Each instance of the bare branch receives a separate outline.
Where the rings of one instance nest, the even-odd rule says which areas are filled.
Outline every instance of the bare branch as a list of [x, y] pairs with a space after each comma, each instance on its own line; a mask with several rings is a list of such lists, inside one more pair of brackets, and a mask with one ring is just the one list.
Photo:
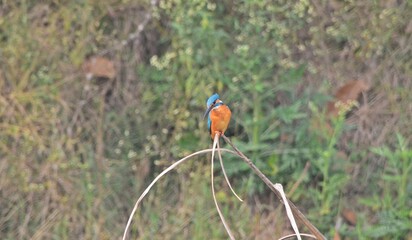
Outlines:
[[283, 189], [283, 187], [281, 184], [277, 183], [274, 186], [278, 191], [280, 194], [283, 200], [287, 215], [294, 231], [295, 232], [298, 239], [299, 240], [301, 240], [301, 236], [300, 234], [295, 220], [287, 199]]
[[223, 224], [231, 240], [233, 240], [235, 239], [232, 234], [229, 227], [226, 222], [222, 213], [218, 205], [218, 203], [216, 199], [214, 185], [214, 155], [217, 143], [218, 143], [219, 139], [219, 135], [220, 134], [216, 133], [214, 138], [212, 155], [211, 160], [211, 186], [213, 199], [217, 210]]
[[243, 201], [236, 193], [233, 189], [230, 183], [226, 173], [225, 170], [222, 158], [220, 151], [220, 149], [219, 140], [217, 143], [218, 155], [219, 159], [222, 169], [223, 174], [227, 183], [229, 187], [232, 192], [240, 202], [244, 202]]
[[[273, 183], [254, 165], [250, 159], [249, 159], [238, 149], [233, 144], [225, 135], [221, 135], [227, 143], [232, 146], [236, 153], [240, 156], [243, 161], [247, 163], [250, 167], [275, 194], [282, 203], [284, 203], [281, 196], [277, 190], [275, 188]], [[288, 202], [295, 217], [296, 218], [309, 229], [312, 234], [315, 235], [317, 239], [326, 239], [320, 231], [310, 222], [290, 200], [288, 200]]]
[[[277, 240], [283, 240], [294, 237], [297, 235], [295, 234], [292, 234], [285, 236]], [[316, 236], [309, 234], [302, 233], [299, 235], [303, 236], [308, 237], [315, 239], [317, 239]]]
[[[180, 164], [189, 159], [197, 155], [205, 154], [206, 153], [212, 152], [215, 150], [211, 149], [204, 149], [189, 155], [172, 164], [172, 165], [167, 168], [156, 177], [143, 192], [135, 204], [135, 205], [129, 217], [126, 227], [124, 231], [123, 238], [121, 239], [125, 240], [132, 221], [134, 215], [138, 208], [139, 204], [142, 200], [147, 194], [156, 182], [167, 173]], [[221, 149], [222, 151], [231, 153], [235, 155], [239, 155], [237, 153], [227, 149]]]

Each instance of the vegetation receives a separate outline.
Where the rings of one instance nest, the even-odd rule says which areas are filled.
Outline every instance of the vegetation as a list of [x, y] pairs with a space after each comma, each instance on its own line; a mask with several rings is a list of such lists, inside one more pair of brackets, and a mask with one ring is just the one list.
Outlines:
[[[355, 239], [412, 239], [412, 108], [412, 58], [412, 2], [408, 0], [354, 1], [314, 1], [304, 0], [282, 1], [209, 1], [155, 0], [47, 1], [17, 0], [0, 2], [0, 230], [2, 239], [117, 239], [122, 235], [129, 214], [138, 196], [153, 178], [176, 160], [212, 145], [202, 116], [207, 96], [217, 91], [232, 110], [232, 120], [227, 136], [274, 182], [281, 183], [299, 208], [328, 238]], [[181, 166], [157, 184], [144, 201], [134, 219], [130, 236], [141, 239], [227, 239], [226, 234], [215, 209], [210, 190], [208, 158], [199, 158]], [[276, 199], [239, 159], [224, 154], [225, 167], [234, 188], [246, 201], [241, 203], [231, 194], [218, 167], [215, 176], [217, 195], [221, 208], [237, 239], [272, 239], [292, 232]], [[328, 104], [339, 105], [340, 96], [354, 94], [343, 90], [335, 94], [336, 89], [355, 79], [361, 81], [366, 87], [352, 98], [353, 104], [336, 115], [329, 113]]]

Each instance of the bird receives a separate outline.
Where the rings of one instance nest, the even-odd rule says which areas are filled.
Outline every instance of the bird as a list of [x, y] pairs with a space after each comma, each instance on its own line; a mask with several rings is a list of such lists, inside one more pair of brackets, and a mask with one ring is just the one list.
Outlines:
[[224, 104], [217, 93], [216, 93], [211, 96], [208, 99], [206, 103], [207, 107], [207, 109], [204, 115], [204, 119], [207, 115], [208, 119], [208, 128], [212, 139], [213, 139], [217, 132], [219, 135], [219, 137], [224, 134], [224, 133], [227, 129], [231, 118], [231, 112], [228, 106]]

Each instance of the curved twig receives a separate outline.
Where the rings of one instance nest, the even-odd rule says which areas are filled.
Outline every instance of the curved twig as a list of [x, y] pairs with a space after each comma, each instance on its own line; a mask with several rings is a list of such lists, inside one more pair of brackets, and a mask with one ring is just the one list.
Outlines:
[[219, 135], [217, 132], [214, 138], [212, 155], [211, 160], [211, 186], [213, 199], [220, 218], [225, 228], [225, 229], [229, 236], [231, 240], [233, 240], [235, 239], [231, 232], [231, 231], [224, 218], [223, 214], [220, 209], [215, 195], [214, 182], [214, 155], [217, 144], [219, 140]]
[[244, 202], [243, 201], [236, 193], [232, 187], [226, 173], [223, 162], [222, 157], [220, 152], [220, 148], [219, 141], [217, 143], [218, 155], [219, 159], [222, 169], [223, 174], [226, 181], [229, 187], [232, 192], [240, 202]]
[[[189, 155], [172, 164], [172, 165], [167, 168], [156, 177], [143, 192], [135, 204], [135, 205], [130, 215], [126, 226], [124, 232], [122, 240], [125, 240], [131, 223], [134, 215], [137, 210], [139, 204], [142, 200], [147, 194], [156, 182], [167, 173], [174, 168], [180, 164], [194, 156], [203, 154], [211, 152], [213, 152], [213, 149], [204, 149]], [[238, 155], [237, 153], [231, 150], [227, 149], [220, 149], [224, 152], [228, 152], [234, 154], [234, 155]]]
[[291, 209], [285, 194], [282, 185], [278, 183], [277, 183], [275, 184], [274, 185], [275, 189], [279, 192], [283, 200], [287, 215], [294, 231], [298, 239], [299, 240], [301, 240], [301, 236], [300, 234], [295, 220]]
[[[240, 150], [236, 148], [230, 140], [225, 135], [221, 135], [224, 139], [235, 151], [233, 151], [226, 149], [220, 149], [220, 145], [218, 148], [218, 152], [222, 167], [226, 179], [227, 181], [227, 177], [223, 166], [223, 162], [220, 155], [220, 150], [224, 152], [228, 152], [238, 156], [252, 168], [252, 169], [266, 184], [277, 196], [283, 204], [286, 200], [289, 204], [294, 216], [303, 224], [310, 230], [313, 235], [307, 234], [300, 234], [301, 236], [305, 236], [317, 239], [326, 239], [320, 232], [297, 208], [289, 199], [283, 200], [281, 195], [278, 191], [273, 183], [250, 161]], [[214, 201], [218, 211], [220, 217], [230, 238], [234, 240], [234, 238], [229, 229], [218, 206], [217, 201], [215, 195], [213, 179], [213, 164], [214, 152], [219, 139], [215, 135], [215, 140], [212, 149], [206, 149], [196, 152], [185, 157], [174, 163], [159, 174], [149, 185], [143, 192], [137, 201], [129, 217], [122, 239], [125, 240], [133, 218], [139, 204], [142, 200], [147, 194], [156, 182], [167, 173], [180, 164], [194, 156], [199, 155], [210, 152], [212, 152], [211, 167], [212, 191]], [[293, 234], [281, 238], [280, 240], [286, 239], [297, 235]], [[228, 180], [228, 183], [233, 193], [238, 197], [234, 192], [230, 185]]]
[[[315, 239], [317, 239], [316, 236], [309, 234], [304, 233], [300, 233], [301, 236], [309, 237]], [[295, 234], [292, 234], [285, 236], [277, 240], [284, 240], [289, 238], [294, 237], [297, 235]]]

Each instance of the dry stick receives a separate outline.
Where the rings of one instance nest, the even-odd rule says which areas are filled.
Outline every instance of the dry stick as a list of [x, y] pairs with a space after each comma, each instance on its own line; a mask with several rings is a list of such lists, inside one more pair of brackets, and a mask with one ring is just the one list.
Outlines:
[[[194, 156], [215, 151], [212, 149], [204, 149], [189, 155], [172, 164], [172, 165], [167, 168], [156, 177], [143, 192], [135, 204], [135, 205], [130, 215], [126, 226], [124, 232], [122, 240], [125, 240], [127, 236], [128, 230], [131, 224], [131, 222], [135, 213], [136, 212], [139, 205], [139, 204], [142, 200], [147, 194], [156, 182], [163, 176], [177, 166], [187, 160]], [[238, 153], [232, 151], [227, 149], [221, 149], [222, 151], [231, 153], [235, 155], [238, 155]]]
[[211, 186], [213, 199], [217, 210], [223, 224], [231, 240], [235, 240], [234, 236], [232, 235], [231, 231], [224, 218], [223, 214], [220, 209], [215, 195], [214, 182], [214, 155], [216, 148], [216, 146], [219, 140], [219, 133], [216, 133], [214, 139], [212, 151], [211, 164]]
[[286, 210], [286, 213], [288, 217], [294, 231], [295, 232], [298, 239], [298, 240], [302, 240], [294, 217], [287, 199], [283, 189], [283, 187], [281, 184], [277, 183], [274, 186], [277, 191], [278, 189], [278, 191], [281, 196], [284, 203], [284, 206]]
[[235, 195], [240, 202], [244, 202], [243, 201], [236, 193], [232, 187], [227, 176], [224, 166], [220, 150], [219, 140], [217, 143], [218, 155], [219, 159], [222, 169], [223, 174], [228, 185], [233, 194]]
[[[252, 163], [250, 159], [249, 159], [236, 147], [233, 144], [225, 135], [221, 135], [224, 139], [235, 151], [250, 167], [262, 180], [276, 195], [281, 202], [283, 203], [282, 198], [279, 193], [275, 188], [273, 183]], [[312, 234], [316, 236], [317, 239], [326, 239], [320, 231], [306, 218], [292, 202], [288, 199], [288, 202], [295, 217], [296, 218], [309, 229]]]
[[[289, 238], [294, 237], [297, 235], [295, 234], [292, 234], [285, 236], [277, 240], [284, 240]], [[315, 236], [310, 234], [300, 233], [301, 236], [309, 237], [315, 239], [317, 238]]]

